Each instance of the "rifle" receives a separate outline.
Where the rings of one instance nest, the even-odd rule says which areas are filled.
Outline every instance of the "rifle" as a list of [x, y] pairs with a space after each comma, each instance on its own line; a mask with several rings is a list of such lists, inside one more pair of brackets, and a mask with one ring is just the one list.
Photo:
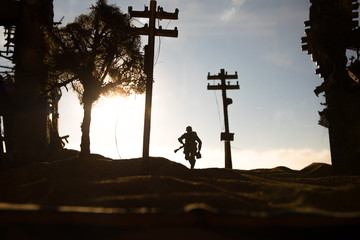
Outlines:
[[174, 150], [174, 154], [175, 153], [181, 149], [184, 148], [184, 145], [181, 146], [177, 149]]

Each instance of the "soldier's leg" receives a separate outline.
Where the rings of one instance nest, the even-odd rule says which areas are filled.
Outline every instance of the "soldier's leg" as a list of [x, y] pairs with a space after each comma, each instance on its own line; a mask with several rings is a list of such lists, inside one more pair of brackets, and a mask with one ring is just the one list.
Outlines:
[[193, 169], [195, 165], [196, 160], [195, 159], [195, 154], [191, 152], [189, 158], [190, 156], [189, 161], [191, 165], [191, 169]]
[[195, 164], [195, 159], [193, 158], [190, 159], [191, 169], [193, 169]]
[[184, 152], [185, 156], [185, 159], [189, 161], [190, 157], [190, 152]]

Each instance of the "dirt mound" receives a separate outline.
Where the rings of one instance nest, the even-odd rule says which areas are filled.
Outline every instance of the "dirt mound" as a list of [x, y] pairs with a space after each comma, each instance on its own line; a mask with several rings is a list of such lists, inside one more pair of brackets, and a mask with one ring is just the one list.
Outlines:
[[360, 212], [360, 176], [349, 176], [331, 175], [331, 165], [315, 163], [299, 171], [292, 170], [285, 167], [279, 167], [271, 169], [260, 169], [247, 171], [215, 168], [209, 169], [189, 169], [181, 164], [162, 158], [150, 158], [147, 168], [142, 159], [112, 160], [99, 155], [93, 155], [86, 159], [79, 159], [76, 152], [69, 151], [61, 153], [47, 162], [38, 162], [15, 168], [0, 171], [0, 208], [5, 208], [11, 204], [34, 204], [39, 207], [56, 211], [60, 209], [71, 211], [80, 206], [83, 212], [85, 207], [95, 208], [104, 211], [116, 211], [128, 213], [141, 212], [176, 214], [200, 209], [217, 213], [242, 215], [290, 213], [308, 211], [316, 213]]
[[300, 171], [300, 173], [307, 176], [316, 177], [320, 177], [331, 176], [333, 173], [331, 165], [322, 163], [312, 163], [312, 164], [304, 168]]

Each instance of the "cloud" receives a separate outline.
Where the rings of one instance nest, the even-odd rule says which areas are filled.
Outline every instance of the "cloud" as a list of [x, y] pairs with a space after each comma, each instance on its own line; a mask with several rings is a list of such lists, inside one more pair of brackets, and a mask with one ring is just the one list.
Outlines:
[[[237, 149], [232, 149], [232, 158], [233, 168], [246, 170], [264, 168], [272, 168], [280, 166], [284, 166], [296, 170], [300, 170], [309, 165], [316, 162], [331, 164], [330, 152], [328, 149], [318, 150], [307, 148], [298, 149], [288, 148], [281, 149], [274, 149], [266, 151], [258, 151], [250, 149], [241, 150]], [[196, 164], [196, 168], [209, 168], [213, 167], [222, 168], [224, 167], [224, 152], [221, 150], [205, 149], [202, 150], [202, 159], [198, 160]]]
[[231, 20], [240, 9], [241, 7], [245, 2], [245, 0], [232, 0], [230, 8], [225, 10], [221, 16], [221, 20], [224, 22], [227, 22]]
[[273, 168], [279, 166], [284, 166], [295, 170], [299, 170], [309, 165], [314, 162], [331, 163], [329, 150], [326, 149], [318, 151], [308, 148], [298, 149], [294, 149], [290, 148], [286, 149], [275, 149], [267, 151], [262, 152], [258, 152], [253, 150], [246, 150], [234, 152], [233, 157], [233, 162], [234, 168], [243, 169], [269, 168]]
[[235, 14], [237, 10], [235, 7], [231, 7], [230, 9], [226, 10], [222, 16], [221, 15], [221, 20], [225, 22], [228, 22]]
[[277, 109], [275, 109], [273, 115], [273, 120], [277, 123], [281, 123], [286, 122], [294, 124], [296, 124], [296, 115], [294, 111], [292, 110], [286, 110], [279, 108]]
[[289, 54], [278, 52], [280, 51], [272, 51], [274, 52], [269, 52], [267, 53], [263, 56], [264, 60], [265, 60], [279, 67], [288, 68], [292, 66], [292, 60]]
[[[199, 34], [206, 37], [213, 36], [220, 36], [222, 35], [227, 37], [234, 36], [245, 36], [268, 37], [274, 35], [274, 29], [276, 26], [276, 22], [271, 18], [275, 17], [262, 11], [260, 15], [255, 9], [258, 6], [251, 1], [239, 0], [225, 0], [223, 1], [210, 1], [209, 3], [205, 4], [199, 1], [182, 1], [179, 7], [180, 11], [179, 16], [180, 21], [176, 22], [176, 26], [181, 30], [181, 36], [199, 36]], [[246, 4], [248, 7], [244, 8]]]

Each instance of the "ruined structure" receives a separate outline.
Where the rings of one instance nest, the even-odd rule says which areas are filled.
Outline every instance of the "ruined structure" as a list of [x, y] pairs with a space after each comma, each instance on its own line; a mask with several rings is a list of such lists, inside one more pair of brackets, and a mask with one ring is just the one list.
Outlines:
[[55, 93], [49, 93], [45, 91], [47, 76], [47, 71], [43, 63], [43, 59], [45, 52], [43, 32], [43, 27], [51, 27], [53, 24], [53, 0], [6, 0], [1, 2], [0, 19], [0, 25], [5, 27], [7, 34], [6, 51], [1, 53], [1, 56], [11, 60], [14, 65], [8, 75], [13, 74], [14, 78], [11, 91], [7, 88], [3, 89], [1, 97], [1, 114], [4, 120], [4, 125], [2, 143], [5, 143], [6, 148], [1, 157], [2, 162], [17, 165], [29, 162], [45, 160], [48, 151], [54, 143], [52, 140], [54, 126], [57, 133], [57, 102], [60, 96]]
[[305, 32], [306, 36], [302, 38], [302, 49], [312, 56], [312, 60], [317, 64], [318, 68], [316, 72], [325, 81], [314, 91], [316, 95], [324, 93], [326, 101], [324, 104], [327, 107], [320, 113], [320, 119], [319, 124], [328, 128], [333, 169], [339, 172], [360, 172], [360, 88], [359, 79], [360, 75], [359, 60], [359, 54], [356, 60], [348, 61], [347, 54], [347, 50], [351, 49], [358, 52], [360, 45], [360, 30], [358, 27], [358, 21], [353, 19], [358, 18], [358, 13], [359, 3], [355, 0], [310, 0], [311, 3], [309, 20], [305, 22]]

